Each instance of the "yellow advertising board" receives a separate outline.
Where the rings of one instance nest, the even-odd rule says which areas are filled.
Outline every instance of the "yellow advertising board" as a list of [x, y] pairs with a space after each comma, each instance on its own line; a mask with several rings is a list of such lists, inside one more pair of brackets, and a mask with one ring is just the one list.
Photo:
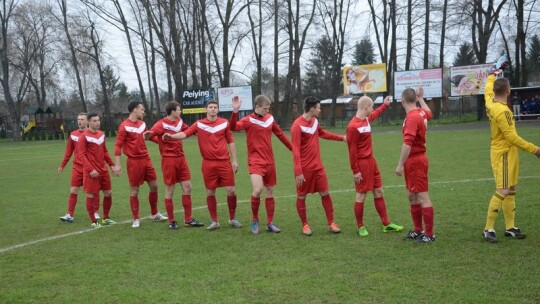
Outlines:
[[386, 63], [380, 63], [378, 64], [374, 64], [354, 66], [345, 66], [343, 70], [344, 95], [377, 92], [387, 92], [386, 73]]

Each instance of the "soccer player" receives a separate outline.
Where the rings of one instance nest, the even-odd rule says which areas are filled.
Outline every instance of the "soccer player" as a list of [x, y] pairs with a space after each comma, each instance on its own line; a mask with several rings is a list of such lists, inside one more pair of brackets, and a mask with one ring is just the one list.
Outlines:
[[279, 233], [280, 229], [273, 223], [275, 204], [273, 189], [276, 184], [276, 172], [271, 137], [273, 132], [289, 150], [292, 150], [291, 143], [269, 113], [271, 103], [267, 96], [261, 95], [257, 95], [254, 101], [255, 108], [252, 114], [243, 118], [237, 122], [239, 110], [242, 102], [238, 95], [232, 98], [233, 112], [230, 118], [230, 124], [233, 131], [245, 130], [247, 138], [248, 160], [249, 171], [253, 190], [252, 191], [251, 199], [252, 219], [251, 231], [254, 235], [259, 233], [259, 219], [258, 212], [260, 205], [260, 196], [264, 186], [265, 192], [265, 204], [267, 215], [267, 219], [266, 230], [270, 232]]
[[[77, 117], [78, 129], [71, 132], [67, 140], [67, 144], [63, 160], [57, 171], [61, 174], [73, 154], [72, 171], [71, 170], [70, 194], [68, 200], [68, 209], [66, 215], [60, 217], [60, 221], [71, 223], [74, 221], [74, 213], [77, 202], [79, 189], [83, 186], [83, 171], [82, 164], [78, 158], [77, 147], [79, 136], [87, 129], [88, 123], [87, 113], [80, 112]], [[95, 217], [99, 219], [99, 215], [97, 211], [99, 208], [99, 195], [95, 201]]]
[[197, 134], [199, 149], [203, 159], [202, 164], [202, 172], [207, 194], [207, 206], [212, 220], [207, 230], [215, 230], [220, 228], [217, 212], [217, 201], [215, 195], [217, 187], [225, 187], [227, 194], [227, 201], [229, 212], [229, 225], [234, 228], [241, 228], [242, 224], [236, 219], [235, 215], [237, 203], [234, 174], [238, 169], [238, 165], [235, 145], [231, 129], [227, 120], [218, 116], [219, 111], [219, 107], [216, 101], [210, 99], [205, 106], [207, 117], [199, 120], [194, 123], [184, 132], [180, 132], [172, 135], [167, 133], [163, 135], [163, 140], [180, 140], [191, 136]]
[[165, 205], [169, 221], [169, 229], [178, 229], [179, 227], [175, 220], [173, 198], [176, 183], [180, 183], [182, 190], [182, 203], [184, 211], [184, 226], [189, 227], [201, 227], [205, 225], [192, 218], [192, 203], [191, 192], [192, 188], [190, 170], [186, 158], [184, 154], [182, 141], [164, 141], [162, 137], [164, 133], [173, 134], [186, 130], [189, 126], [180, 118], [181, 112], [180, 104], [174, 101], [170, 101], [165, 107], [168, 116], [155, 123], [150, 132], [145, 133], [145, 137], [157, 143], [162, 157], [161, 164], [164, 182], [166, 188], [165, 195]]
[[[411, 88], [407, 88], [402, 93], [401, 102], [407, 114], [402, 128], [403, 138], [403, 143], [398, 164], [395, 171], [397, 176], [405, 176], [406, 188], [408, 192], [408, 199], [410, 203], [410, 211], [414, 226], [414, 230], [410, 230], [403, 239], [412, 240], [419, 244], [430, 243], [435, 240], [435, 235], [433, 231], [434, 219], [434, 212], [432, 203], [429, 197], [428, 186], [428, 168], [429, 166], [425, 143], [426, 143], [427, 121], [432, 118], [432, 113], [423, 98], [424, 93], [422, 88], [418, 88], [417, 92]], [[417, 107], [417, 101], [420, 105], [420, 108]]]
[[319, 124], [317, 118], [321, 110], [320, 105], [320, 100], [312, 96], [304, 98], [304, 113], [293, 122], [291, 129], [291, 139], [297, 194], [296, 205], [299, 216], [303, 226], [302, 233], [307, 236], [312, 236], [312, 231], [307, 219], [306, 202], [306, 194], [318, 192], [321, 197], [322, 205], [325, 211], [329, 232], [336, 233], [340, 233], [340, 228], [334, 221], [333, 204], [329, 191], [327, 175], [320, 157], [319, 137], [329, 140], [342, 141], [346, 141], [346, 137], [329, 132], [323, 129]]
[[132, 227], [136, 228], [140, 227], [139, 209], [139, 198], [138, 200], [139, 187], [146, 181], [149, 186], [149, 201], [151, 209], [151, 220], [165, 222], [168, 218], [160, 213], [157, 206], [158, 196], [157, 176], [153, 165], [148, 153], [145, 141], [144, 134], [147, 130], [146, 123], [141, 119], [144, 117], [145, 109], [141, 101], [133, 101], [128, 105], [129, 117], [119, 125], [115, 146], [115, 171], [121, 173], [121, 156], [122, 150], [127, 157], [127, 171], [130, 188], [130, 204], [133, 217]]
[[[111, 181], [107, 166], [108, 165], [112, 168], [115, 175], [118, 173], [114, 169], [114, 164], [107, 150], [104, 133], [100, 130], [100, 119], [97, 114], [93, 113], [88, 115], [88, 128], [79, 138], [78, 152], [80, 161], [83, 165], [84, 177], [84, 191], [87, 193], [86, 204], [87, 211], [90, 217], [92, 228], [100, 228], [101, 224], [108, 225], [113, 224], [116, 222], [108, 217], [112, 204], [112, 198]], [[94, 201], [99, 195], [99, 190], [103, 191], [103, 218], [100, 225], [99, 221], [95, 216]]]
[[382, 185], [382, 178], [376, 161], [373, 155], [371, 122], [378, 118], [388, 107], [391, 102], [391, 97], [387, 96], [384, 100], [382, 105], [374, 111], [373, 108], [373, 100], [366, 96], [362, 96], [357, 103], [357, 111], [356, 116], [352, 118], [346, 130], [346, 134], [349, 153], [349, 159], [356, 190], [356, 197], [354, 207], [354, 212], [357, 224], [358, 234], [363, 237], [370, 235], [363, 224], [364, 202], [368, 191], [373, 192], [375, 207], [381, 220], [383, 227], [382, 232], [400, 232], [404, 227], [391, 223], [388, 217], [386, 207]]
[[527, 236], [515, 225], [515, 211], [516, 205], [515, 200], [519, 169], [519, 159], [518, 148], [540, 157], [540, 148], [532, 143], [526, 141], [519, 136], [516, 131], [514, 116], [506, 103], [511, 91], [509, 81], [505, 78], [496, 78], [502, 71], [506, 65], [507, 58], [504, 54], [496, 63], [486, 82], [485, 91], [485, 105], [490, 124], [491, 136], [490, 156], [492, 169], [496, 185], [496, 190], [489, 203], [485, 228], [483, 234], [484, 240], [494, 243], [498, 241], [495, 233], [494, 226], [497, 216], [502, 206], [505, 222], [505, 236], [518, 239], [523, 239]]

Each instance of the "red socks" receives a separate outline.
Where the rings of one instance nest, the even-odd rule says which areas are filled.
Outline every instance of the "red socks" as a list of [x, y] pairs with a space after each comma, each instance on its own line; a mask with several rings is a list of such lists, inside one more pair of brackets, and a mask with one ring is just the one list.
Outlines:
[[260, 197], [257, 197], [251, 196], [251, 203], [252, 217], [253, 221], [259, 221], [258, 213], [260, 204]]
[[323, 208], [324, 208], [328, 224], [329, 225], [333, 223], [334, 222], [333, 209], [333, 205], [332, 200], [330, 195], [329, 194], [325, 196], [323, 196], [321, 197], [322, 203]]
[[154, 215], [158, 213], [157, 203], [158, 201], [158, 193], [156, 192], [149, 192], [149, 196], [148, 197], [151, 209], [151, 215]]
[[303, 199], [298, 198], [297, 197], [296, 202], [297, 211], [302, 223], [302, 225], [304, 225], [308, 224], [307, 217], [306, 207], [305, 198]]
[[87, 212], [90, 218], [91, 222], [95, 222], [96, 220], [95, 215], [94, 202], [95, 198], [86, 197], [86, 206]]
[[78, 195], [76, 194], [70, 193], [68, 200], [68, 214], [73, 217], [74, 215], [75, 208], [77, 203]]
[[133, 219], [139, 219], [139, 201], [137, 196], [130, 196], [130, 204], [133, 217]]
[[175, 221], [174, 214], [174, 209], [173, 200], [171, 199], [165, 199], [164, 202], [168, 218], [169, 218], [169, 222], [171, 222]]
[[384, 226], [386, 226], [390, 224], [390, 222], [388, 218], [386, 207], [384, 197], [380, 197], [378, 198], [374, 198], [374, 201], [375, 207], [380, 217], [381, 221]]
[[189, 222], [193, 219], [192, 216], [192, 204], [191, 195], [182, 195], [182, 203], [184, 210], [184, 220], [185, 222]]
[[428, 236], [433, 236], [434, 215], [434, 212], [433, 207], [425, 207], [427, 208], [422, 208], [422, 214], [425, 226], [425, 234]]
[[237, 199], [236, 195], [231, 195], [233, 196], [227, 196], [227, 202], [229, 210], [229, 219], [232, 220], [235, 218], [235, 213], [237, 205]]
[[[103, 219], [107, 219], [109, 218], [109, 214], [112, 204], [112, 194], [111, 196], [105, 197], [104, 196], [103, 203]], [[96, 196], [94, 199], [99, 202]]]
[[273, 197], [269, 198], [265, 198], [265, 204], [267, 215], [267, 223], [269, 224], [273, 222], [274, 213], [275, 209], [275, 201]]
[[217, 222], [218, 222], [217, 209], [217, 204], [216, 197], [214, 196], [207, 196], [207, 205], [212, 221]]
[[364, 226], [363, 221], [364, 206], [364, 202], [355, 202], [354, 207], [354, 212], [358, 228]]

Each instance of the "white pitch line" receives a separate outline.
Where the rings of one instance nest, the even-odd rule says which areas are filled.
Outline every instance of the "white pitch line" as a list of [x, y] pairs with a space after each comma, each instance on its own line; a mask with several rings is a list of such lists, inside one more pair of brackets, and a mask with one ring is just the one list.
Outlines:
[[[3, 253], [32, 245], [38, 244], [44, 242], [58, 239], [71, 236], [91, 232], [97, 230], [90, 228], [79, 231], [48, 237], [11, 246], [0, 249], [0, 253]], [[479, 179], [465, 179], [461, 180], [451, 181], [429, 182], [430, 185], [450, 184], [456, 183], [479, 182], [493, 181], [495, 178], [481, 178]], [[349, 189], [345, 189], [330, 191], [332, 193], [338, 193], [351, 192], [355, 191], [354, 187]], [[390, 185], [388, 186], [382, 186], [385, 188], [403, 188], [405, 185]], [[289, 198], [296, 197], [296, 194], [292, 194], [290, 195], [278, 196], [275, 198]], [[518, 179], [531, 179], [540, 178], [540, 176], [525, 176]], [[132, 220], [125, 220], [114, 225], [133, 223]], [[198, 207], [194, 207], [193, 210], [206, 209], [206, 206], [200, 206]], [[244, 203], [249, 202], [249, 200], [239, 200], [238, 203]], [[183, 212], [183, 209], [180, 209], [174, 212]], [[150, 217], [144, 217], [140, 219], [147, 219]], [[220, 205], [226, 205], [226, 203], [221, 203]], [[102, 227], [106, 228], [107, 226]]]

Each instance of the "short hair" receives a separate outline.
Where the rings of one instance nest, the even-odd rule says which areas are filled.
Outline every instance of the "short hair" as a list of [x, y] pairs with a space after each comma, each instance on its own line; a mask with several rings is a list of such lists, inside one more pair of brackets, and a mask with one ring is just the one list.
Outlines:
[[316, 105], [320, 103], [320, 100], [312, 96], [309, 96], [305, 98], [303, 102], [304, 104], [304, 111], [305, 113], [309, 112], [311, 108], [316, 107]]
[[206, 103], [205, 108], [209, 107], [207, 106], [211, 104], [216, 104], [218, 107], [219, 109], [219, 105], [218, 102], [212, 99], [210, 100]]
[[87, 115], [88, 121], [92, 121], [90, 120], [94, 117], [98, 117], [99, 119], [99, 115], [96, 113], [91, 113]]
[[411, 88], [406, 88], [402, 93], [402, 100], [408, 103], [416, 103], [417, 99], [415, 90]]
[[509, 83], [508, 79], [504, 78], [499, 78], [497, 79], [496, 79], [493, 85], [493, 90], [496, 96], [497, 95], [505, 95], [507, 91], [510, 87], [510, 83]]
[[259, 95], [255, 97], [254, 102], [255, 106], [259, 106], [260, 107], [266, 104], [271, 104], [271, 102], [267, 96], [263, 95]]
[[128, 112], [130, 113], [134, 112], [132, 111], [138, 107], [138, 106], [144, 104], [140, 101], [133, 101], [128, 104]]
[[358, 109], [363, 108], [364, 108], [369, 104], [373, 104], [373, 100], [369, 97], [367, 96], [363, 96], [358, 99], [357, 106]]
[[88, 118], [88, 114], [85, 112], [81, 112], [77, 115], [80, 116], [84, 116]]
[[178, 102], [174, 101], [169, 101], [166, 106], [165, 110], [167, 115], [169, 115], [174, 111], [176, 111], [177, 107], [180, 107], [180, 104]]

